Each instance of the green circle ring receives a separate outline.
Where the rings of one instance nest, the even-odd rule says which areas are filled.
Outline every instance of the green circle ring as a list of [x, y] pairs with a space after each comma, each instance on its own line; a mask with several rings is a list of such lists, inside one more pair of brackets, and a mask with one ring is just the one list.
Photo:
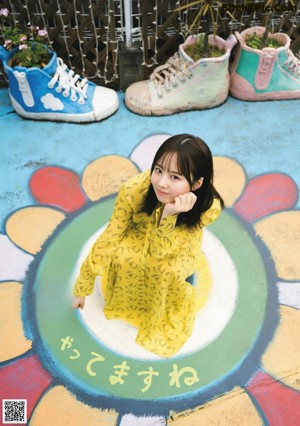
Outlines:
[[[220, 241], [228, 252], [235, 266], [238, 277], [238, 294], [235, 309], [231, 318], [220, 335], [213, 341], [199, 350], [179, 357], [156, 360], [136, 359], [113, 352], [89, 332], [77, 311], [71, 309], [71, 297], [74, 280], [74, 269], [80, 250], [87, 240], [109, 221], [115, 200], [113, 196], [91, 205], [61, 225], [47, 243], [40, 254], [32, 277], [34, 282], [28, 282], [25, 292], [27, 310], [24, 315], [29, 324], [28, 331], [38, 353], [42, 364], [50, 373], [84, 400], [89, 399], [92, 405], [99, 404], [99, 399], [113, 402], [114, 407], [121, 402], [124, 411], [124, 401], [137, 400], [144, 403], [152, 413], [190, 407], [231, 389], [235, 386], [245, 384], [259, 364], [259, 360], [275, 329], [278, 316], [278, 304], [273, 275], [273, 265], [266, 263], [267, 253], [262, 243], [255, 236], [252, 227], [240, 219], [230, 210], [224, 210], [219, 219], [208, 228]], [[128, 411], [139, 411], [131, 406]]]

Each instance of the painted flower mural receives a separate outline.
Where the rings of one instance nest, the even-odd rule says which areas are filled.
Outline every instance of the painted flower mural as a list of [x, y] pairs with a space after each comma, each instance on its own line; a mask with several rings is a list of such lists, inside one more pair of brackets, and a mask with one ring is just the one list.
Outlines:
[[[35, 204], [12, 213], [6, 222], [6, 235], [0, 235], [3, 266], [0, 287], [0, 320], [3, 325], [0, 340], [0, 382], [6, 399], [27, 399], [29, 425], [59, 425], [67, 422], [73, 425], [94, 424], [119, 425], [133, 413], [135, 420], [146, 415], [161, 419], [166, 417], [168, 424], [185, 425], [194, 418], [206, 420], [222, 418], [223, 425], [246, 424], [253, 426], [265, 424], [288, 426], [299, 423], [300, 385], [299, 361], [300, 285], [299, 243], [300, 212], [294, 209], [298, 199], [298, 187], [289, 176], [279, 173], [270, 173], [249, 179], [241, 165], [229, 157], [215, 157], [215, 184], [224, 197], [227, 207], [220, 219], [205, 232], [203, 249], [211, 267], [208, 273], [209, 287], [203, 297], [203, 308], [199, 314], [193, 335], [177, 356], [168, 360], [147, 353], [134, 344], [134, 329], [119, 322], [105, 320], [101, 313], [101, 285], [88, 301], [89, 305], [82, 313], [73, 311], [70, 306], [72, 284], [80, 263], [93, 239], [108, 222], [115, 195], [123, 181], [149, 166], [154, 153], [167, 135], [156, 135], [145, 139], [135, 148], [129, 158], [112, 155], [99, 158], [87, 165], [81, 177], [62, 167], [42, 167], [32, 175], [29, 185]], [[205, 405], [206, 410], [190, 410]]]

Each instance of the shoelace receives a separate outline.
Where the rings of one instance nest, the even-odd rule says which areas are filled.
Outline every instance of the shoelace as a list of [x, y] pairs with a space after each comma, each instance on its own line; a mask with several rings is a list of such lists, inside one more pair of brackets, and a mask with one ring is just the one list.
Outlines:
[[160, 66], [156, 68], [150, 76], [150, 79], [153, 81], [157, 91], [158, 96], [161, 97], [163, 96], [163, 86], [166, 91], [170, 91], [172, 87], [176, 87], [178, 85], [178, 81], [185, 81], [186, 79], [191, 77], [191, 73], [188, 68], [189, 64], [182, 59], [176, 52], [165, 64]]
[[300, 77], [300, 59], [296, 58], [293, 53], [289, 50], [287, 52], [288, 58], [285, 62], [284, 64], [294, 75], [295, 73], [297, 77]]
[[57, 68], [55, 73], [53, 77], [48, 84], [48, 87], [52, 89], [56, 83], [58, 83], [55, 89], [58, 93], [62, 93], [64, 97], [70, 97], [71, 101], [76, 101], [78, 96], [78, 103], [83, 105], [87, 97], [86, 93], [88, 86], [88, 80], [85, 78], [81, 79], [81, 76], [77, 74], [72, 70], [69, 70], [66, 65], [61, 58], [57, 58]]

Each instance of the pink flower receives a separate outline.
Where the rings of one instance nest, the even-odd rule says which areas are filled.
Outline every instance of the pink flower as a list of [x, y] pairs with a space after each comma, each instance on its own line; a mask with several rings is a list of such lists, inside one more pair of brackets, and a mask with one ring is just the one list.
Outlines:
[[7, 17], [9, 13], [8, 9], [7, 8], [4, 8], [0, 9], [0, 16], [2, 16]]
[[12, 40], [6, 40], [4, 43], [4, 48], [9, 47], [12, 42]]
[[42, 37], [46, 37], [48, 34], [47, 30], [43, 29], [39, 29], [41, 30], [38, 30], [38, 35]]
[[19, 50], [23, 50], [27, 49], [28, 46], [26, 44], [22, 44], [20, 45], [19, 46]]
[[25, 35], [21, 37], [20, 40], [20, 41], [24, 41], [27, 40], [27, 36]]

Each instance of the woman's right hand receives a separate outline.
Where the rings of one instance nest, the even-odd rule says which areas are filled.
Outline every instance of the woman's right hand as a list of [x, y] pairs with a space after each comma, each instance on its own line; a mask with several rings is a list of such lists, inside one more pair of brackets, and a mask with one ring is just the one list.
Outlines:
[[72, 306], [75, 309], [79, 309], [77, 308], [83, 309], [85, 304], [85, 297], [75, 297], [73, 301]]
[[170, 215], [186, 212], [190, 211], [194, 206], [197, 200], [197, 196], [192, 192], [188, 192], [188, 193], [180, 195], [176, 197], [173, 203], [171, 203], [165, 204], [162, 215], [161, 219]]

